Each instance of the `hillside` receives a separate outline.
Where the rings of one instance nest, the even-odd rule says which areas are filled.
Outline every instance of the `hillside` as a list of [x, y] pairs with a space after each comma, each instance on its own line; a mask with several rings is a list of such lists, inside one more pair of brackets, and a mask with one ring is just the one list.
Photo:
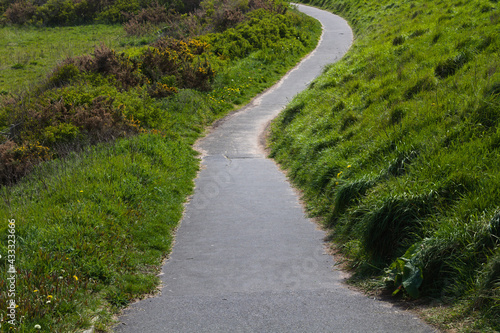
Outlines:
[[331, 230], [329, 238], [346, 257], [355, 273], [351, 281], [368, 288], [385, 289], [402, 298], [418, 298], [440, 305], [428, 311], [439, 315], [427, 318], [442, 328], [461, 327], [465, 330], [495, 331], [500, 329], [500, 78], [500, 13], [497, 1], [418, 1], [305, 0], [301, 2], [329, 9], [349, 20], [356, 33], [354, 46], [343, 60], [324, 69], [323, 75], [314, 81], [307, 90], [296, 97], [273, 124], [271, 142], [272, 156], [287, 169], [295, 184], [302, 189], [311, 215], [321, 217], [325, 226]]

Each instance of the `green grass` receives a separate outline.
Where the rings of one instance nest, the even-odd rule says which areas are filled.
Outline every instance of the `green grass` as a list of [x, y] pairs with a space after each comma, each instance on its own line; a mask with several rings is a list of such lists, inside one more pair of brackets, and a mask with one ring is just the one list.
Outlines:
[[[160, 135], [146, 134], [135, 138], [120, 140], [114, 145], [97, 146], [83, 153], [42, 165], [31, 175], [29, 180], [15, 187], [2, 189], [1, 217], [16, 219], [17, 259], [15, 264], [18, 270], [16, 288], [18, 331], [31, 332], [36, 324], [42, 326], [42, 331], [51, 332], [74, 331], [87, 326], [95, 314], [109, 320], [109, 315], [101, 313], [106, 301], [114, 308], [124, 306], [132, 299], [154, 291], [159, 281], [155, 274], [164, 256], [171, 248], [173, 231], [182, 215], [183, 203], [193, 187], [192, 181], [197, 171], [193, 150], [187, 145], [175, 140], [166, 140]], [[7, 231], [2, 227], [2, 245], [7, 243]], [[0, 287], [2, 292], [8, 288], [3, 278]]]
[[41, 28], [27, 26], [23, 27], [4, 26], [0, 28], [0, 94], [17, 93], [30, 88], [46, 76], [48, 72], [54, 68], [56, 64], [66, 58], [91, 52], [102, 43], [114, 48], [119, 48], [125, 37], [122, 25], [83, 25], [85, 26]]
[[[0, 187], [0, 250], [3, 267], [8, 268], [8, 219], [15, 219], [17, 284], [16, 289], [16, 316], [18, 331], [33, 332], [38, 324], [43, 332], [73, 332], [88, 328], [93, 320], [97, 329], [106, 331], [113, 321], [112, 316], [132, 300], [154, 292], [159, 282], [157, 276], [162, 260], [169, 254], [175, 230], [181, 217], [187, 196], [192, 192], [199, 161], [191, 146], [202, 135], [208, 125], [270, 86], [315, 46], [321, 32], [318, 22], [290, 13], [288, 23], [305, 43], [288, 43], [294, 47], [286, 53], [275, 52], [272, 47], [261, 48], [254, 45], [244, 57], [221, 57], [214, 53], [206, 55], [216, 71], [211, 90], [179, 89], [178, 93], [164, 98], [153, 98], [147, 94], [147, 84], [122, 90], [116, 78], [102, 74], [77, 74], [74, 69], [61, 86], [44, 87], [39, 94], [28, 93], [23, 105], [46, 106], [49, 101], [64, 101], [66, 107], [88, 106], [94, 98], [105, 95], [113, 99], [112, 107], [123, 111], [125, 116], [141, 120], [142, 132], [138, 135], [83, 148], [79, 153], [66, 151], [67, 156], [40, 164], [16, 185]], [[0, 289], [1, 299], [7, 299], [7, 269], [1, 269]], [[127, 54], [140, 55], [142, 48], [126, 49]], [[13, 328], [4, 321], [2, 329], [6, 331]], [[259, 29], [258, 19], [254, 26], [240, 29]], [[6, 309], [2, 306], [0, 313], [5, 317]], [[131, 43], [118, 40], [122, 44]]]
[[[347, 55], [339, 62], [326, 67], [323, 74], [292, 102], [274, 124], [272, 132], [272, 155], [289, 170], [293, 181], [304, 190], [310, 214], [323, 217], [326, 227], [332, 228], [330, 237], [351, 259], [356, 278], [385, 280], [388, 290], [405, 290], [399, 295], [437, 299], [448, 305], [457, 304], [455, 317], [468, 318], [475, 323], [465, 325], [464, 330], [500, 330], [500, 275], [498, 270], [499, 246], [498, 212], [500, 208], [500, 152], [499, 148], [500, 92], [500, 15], [496, 1], [374, 1], [312, 0], [303, 2], [328, 8], [348, 19], [356, 33], [355, 43]], [[450, 316], [443, 316], [443, 326]]]

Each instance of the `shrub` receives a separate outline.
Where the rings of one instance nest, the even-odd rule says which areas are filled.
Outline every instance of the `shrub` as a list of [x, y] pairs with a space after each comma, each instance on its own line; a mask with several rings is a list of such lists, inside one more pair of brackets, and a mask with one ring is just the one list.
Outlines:
[[[283, 49], [290, 44], [291, 40], [307, 47], [308, 40], [303, 35], [303, 34], [295, 25], [297, 18], [293, 15], [286, 16], [279, 14], [275, 14], [263, 9], [259, 9], [253, 11], [247, 15], [250, 19], [235, 27], [227, 30], [220, 34], [214, 35], [209, 39], [209, 43], [212, 47], [213, 52], [219, 56], [232, 59], [244, 57], [255, 51], [268, 48], [273, 49], [277, 52]], [[287, 43], [283, 44], [282, 39], [286, 39]], [[269, 58], [273, 56], [268, 54]]]
[[135, 18], [131, 18], [128, 22], [124, 23], [124, 29], [128, 36], [144, 36], [149, 34], [156, 30], [156, 25], [153, 24], [146, 21], [147, 22], [140, 22]]
[[248, 5], [249, 7], [253, 9], [257, 9], [262, 8], [268, 11], [273, 12], [279, 14], [285, 14], [287, 11], [288, 7], [287, 3], [281, 0], [249, 0]]
[[12, 139], [0, 144], [0, 184], [11, 184], [16, 182], [30, 172], [33, 166], [43, 161], [50, 160], [52, 156], [49, 149], [39, 144], [39, 142], [31, 143], [26, 143], [22, 145], [17, 145]]
[[139, 70], [139, 63], [136, 59], [128, 57], [124, 53], [118, 54], [112, 49], [103, 44], [96, 48], [93, 54], [72, 58], [66, 59], [52, 77], [57, 77], [52, 80], [57, 81], [60, 76], [66, 76], [66, 74], [77, 74], [73, 67], [74, 65], [80, 72], [88, 72], [101, 74], [114, 77], [119, 87], [126, 90], [130, 88], [144, 83], [144, 77]]
[[161, 24], [166, 22], [169, 16], [165, 7], [160, 5], [157, 1], [145, 8], [143, 8], [136, 14], [125, 14], [125, 18], [129, 20], [124, 24], [124, 28], [127, 34], [132, 36], [142, 36], [150, 33], [157, 29]]
[[187, 88], [196, 89], [202, 91], [207, 91], [211, 89], [210, 84], [215, 75], [215, 72], [212, 68], [208, 60], [204, 59], [203, 61], [199, 61], [195, 64], [191, 64], [183, 68], [183, 86]]
[[163, 38], [154, 43], [150, 48], [146, 49], [142, 58], [141, 71], [151, 82], [157, 82], [168, 76], [174, 77], [179, 87], [206, 90], [210, 89], [210, 83], [214, 76], [215, 72], [207, 59], [195, 61], [195, 56], [204, 52], [208, 45], [202, 41], [193, 40], [186, 42], [169, 38]]
[[77, 78], [80, 73], [80, 71], [75, 64], [70, 62], [71, 63], [63, 63], [56, 68], [53, 73], [48, 76], [48, 82], [49, 86], [58, 87], [62, 86], [69, 83], [76, 78]]
[[167, 97], [174, 94], [178, 92], [177, 88], [173, 87], [170, 87], [166, 84], [159, 83], [155, 83], [148, 87], [148, 93], [151, 97], [158, 98], [162, 98]]
[[10, 5], [5, 12], [4, 15], [9, 23], [16, 24], [24, 24], [29, 22], [32, 18], [36, 10], [36, 6], [30, 2], [26, 1], [22, 1], [18, 2], [15, 2]]
[[42, 96], [30, 105], [16, 105], [13, 110], [16, 115], [14, 121], [17, 125], [14, 132], [8, 134], [12, 137], [1, 144], [0, 161], [1, 166], [0, 173], [0, 179], [3, 184], [14, 183], [29, 172], [34, 165], [52, 158], [53, 154], [63, 155], [73, 148], [95, 143], [108, 141], [128, 135], [138, 133], [139, 127], [137, 122], [124, 116], [122, 108], [113, 106], [114, 100], [103, 96], [94, 98], [88, 103], [78, 103], [74, 104], [65, 100], [61, 90], [58, 101]]
[[42, 22], [43, 24], [52, 26], [59, 25], [68, 25], [77, 23], [79, 18], [78, 14], [76, 10], [74, 2], [71, 0], [48, 0], [46, 3], [38, 7], [34, 16], [34, 20], [37, 22]]
[[108, 5], [97, 15], [96, 20], [101, 22], [112, 23], [123, 23], [126, 19], [128, 14], [137, 13], [141, 7], [139, 3], [135, 0], [116, 0]]
[[78, 136], [80, 132], [79, 128], [73, 124], [69, 123], [61, 123], [54, 126], [50, 126], [46, 127], [43, 131], [42, 137], [44, 141], [53, 146], [56, 143], [65, 143], [74, 141]]
[[203, 20], [209, 22], [212, 26], [213, 31], [217, 32], [221, 32], [233, 27], [247, 19], [245, 15], [250, 9], [243, 1], [231, 1], [225, 0], [216, 5], [214, 1], [204, 1], [200, 4], [204, 10]]

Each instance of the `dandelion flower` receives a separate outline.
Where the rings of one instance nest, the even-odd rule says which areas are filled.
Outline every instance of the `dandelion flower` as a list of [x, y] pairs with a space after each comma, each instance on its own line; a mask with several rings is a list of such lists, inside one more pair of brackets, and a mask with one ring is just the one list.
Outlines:
[[34, 292], [38, 292], [37, 288], [36, 290], [35, 288]]
[[48, 295], [48, 296], [46, 297], [50, 299], [54, 297], [52, 295]]
[[73, 277], [75, 280], [76, 281], [78, 281], [78, 278], [75, 274]]
[[351, 166], [352, 165], [348, 165], [347, 168], [350, 168]]

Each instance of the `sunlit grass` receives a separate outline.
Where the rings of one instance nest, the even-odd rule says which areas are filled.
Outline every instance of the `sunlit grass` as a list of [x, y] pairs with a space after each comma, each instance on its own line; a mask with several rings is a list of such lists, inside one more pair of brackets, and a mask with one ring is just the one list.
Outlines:
[[27, 27], [14, 27], [8, 26], [0, 27], [0, 94], [17, 93], [32, 86], [46, 76], [47, 72], [54, 68], [56, 64], [66, 58], [90, 52], [102, 42], [114, 48], [120, 47], [120, 42], [125, 36], [122, 25], [85, 25], [83, 26], [45, 28]]

